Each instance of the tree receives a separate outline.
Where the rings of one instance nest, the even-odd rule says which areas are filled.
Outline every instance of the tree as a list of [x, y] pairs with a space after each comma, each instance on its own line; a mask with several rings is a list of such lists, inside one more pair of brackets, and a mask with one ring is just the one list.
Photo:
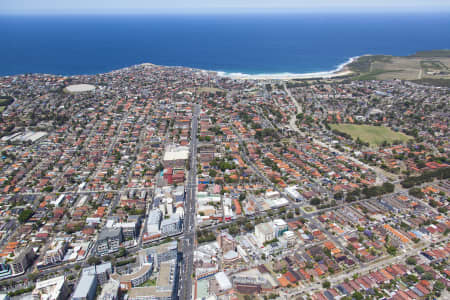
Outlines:
[[235, 235], [239, 233], [239, 228], [236, 226], [231, 226], [228, 231], [230, 231], [228, 232], [232, 235]]
[[252, 231], [254, 228], [254, 226], [252, 222], [247, 222], [244, 227], [245, 227], [245, 230], [250, 231]]
[[323, 251], [327, 256], [331, 258], [331, 250], [325, 247], [324, 247]]
[[415, 267], [416, 272], [420, 274], [424, 273], [425, 270], [424, 269], [422, 266], [419, 265]]
[[246, 196], [246, 195], [245, 191], [244, 193], [241, 193], [239, 197], [239, 201], [241, 201], [245, 200]]
[[53, 190], [53, 186], [47, 186], [41, 190], [43, 191], [41, 192], [52, 192]]
[[420, 188], [412, 188], [408, 191], [409, 195], [413, 196], [417, 198], [423, 198], [425, 196], [423, 192], [422, 192]]
[[415, 265], [417, 262], [417, 260], [413, 257], [408, 257], [406, 261], [407, 263], [407, 264], [411, 265]]
[[340, 191], [334, 194], [334, 199], [337, 200], [342, 200], [344, 196], [344, 195], [342, 191]]
[[322, 287], [326, 289], [330, 288], [331, 284], [329, 281], [325, 281], [322, 283]]
[[434, 278], [433, 274], [429, 272], [427, 272], [423, 274], [422, 279], [424, 280], [429, 280], [427, 281], [432, 280], [434, 279]]
[[445, 207], [439, 207], [438, 209], [438, 213], [439, 212], [443, 214], [446, 214], [447, 212], [447, 208]]
[[386, 183], [383, 183], [382, 188], [383, 188], [385, 193], [390, 193], [394, 192], [395, 187], [394, 184], [388, 182], [384, 182]]
[[99, 258], [95, 256], [90, 256], [92, 257], [89, 257], [87, 261], [89, 265], [97, 265], [101, 263], [99, 262], [101, 262]]
[[126, 249], [124, 247], [120, 247], [117, 254], [116, 255], [117, 259], [118, 258], [125, 256], [127, 253]]
[[386, 246], [386, 249], [389, 254], [393, 256], [395, 256], [397, 252], [397, 248], [393, 246]]
[[443, 291], [441, 290], [445, 289], [445, 284], [442, 282], [438, 280], [439, 281], [436, 281], [433, 287], [434, 290], [437, 291]]
[[412, 274], [409, 274], [404, 277], [404, 281], [409, 284], [413, 284], [418, 282], [420, 280], [417, 278], [418, 277]]
[[310, 204], [316, 206], [320, 205], [321, 201], [318, 197], [314, 197], [316, 198], [311, 199]]
[[18, 219], [20, 223], [24, 223], [33, 215], [34, 211], [31, 209], [28, 208], [21, 211], [18, 217]]
[[102, 260], [105, 262], [110, 261], [112, 257], [110, 255], [106, 255], [102, 257]]
[[31, 273], [27, 276], [30, 281], [34, 281], [39, 277], [39, 273], [38, 272], [35, 272]]
[[209, 172], [209, 176], [214, 178], [215, 176], [216, 178], [217, 172], [217, 171], [213, 169], [212, 168]]
[[364, 298], [364, 297], [360, 292], [356, 292], [352, 294], [352, 299], [359, 300], [363, 300]]
[[356, 201], [356, 197], [354, 195], [350, 194], [349, 193], [346, 197], [345, 201], [348, 202], [352, 202]]

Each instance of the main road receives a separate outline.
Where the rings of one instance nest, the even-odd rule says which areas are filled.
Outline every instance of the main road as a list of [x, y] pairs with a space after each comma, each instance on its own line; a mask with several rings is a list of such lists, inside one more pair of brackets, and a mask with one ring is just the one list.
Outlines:
[[197, 164], [196, 160], [197, 156], [197, 141], [198, 119], [200, 108], [198, 104], [194, 104], [191, 133], [189, 170], [187, 182], [185, 207], [184, 230], [184, 236], [182, 240], [183, 260], [181, 268], [180, 281], [179, 286], [180, 290], [179, 299], [192, 300], [192, 288], [193, 266], [194, 247], [195, 239], [195, 232], [196, 228], [195, 224], [196, 210], [197, 168]]

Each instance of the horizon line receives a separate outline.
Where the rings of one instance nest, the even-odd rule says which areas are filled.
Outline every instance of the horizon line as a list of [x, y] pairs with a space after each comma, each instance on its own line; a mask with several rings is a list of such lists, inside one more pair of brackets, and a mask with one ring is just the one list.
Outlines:
[[35, 16], [82, 15], [124, 15], [122, 16], [131, 15], [212, 15], [210, 16], [219, 15], [343, 15], [347, 14], [351, 15], [358, 14], [385, 15], [408, 15], [412, 14], [416, 15], [435, 14], [443, 15], [450, 14], [450, 7], [442, 10], [419, 10], [415, 9], [411, 10], [393, 10], [389, 11], [377, 10], [330, 10], [326, 11], [320, 10], [274, 10], [270, 11], [266, 10], [255, 10], [233, 11], [8, 11], [0, 12], [0, 16]]

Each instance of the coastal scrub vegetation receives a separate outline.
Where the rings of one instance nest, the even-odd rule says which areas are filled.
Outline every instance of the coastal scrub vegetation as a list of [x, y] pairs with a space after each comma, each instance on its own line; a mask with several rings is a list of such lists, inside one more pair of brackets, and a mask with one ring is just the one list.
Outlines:
[[378, 61], [387, 63], [391, 62], [392, 58], [392, 56], [382, 55], [371, 55], [369, 56], [363, 56], [359, 57], [354, 61], [349, 64], [348, 65], [349, 69], [355, 72], [360, 73], [365, 73], [370, 72], [370, 67], [372, 63]]

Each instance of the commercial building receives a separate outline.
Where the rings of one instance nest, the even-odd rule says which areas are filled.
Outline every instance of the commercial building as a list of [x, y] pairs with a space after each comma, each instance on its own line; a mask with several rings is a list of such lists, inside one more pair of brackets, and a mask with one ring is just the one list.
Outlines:
[[66, 254], [68, 246], [67, 242], [63, 240], [56, 240], [51, 243], [51, 244], [49, 248], [45, 253], [41, 263], [39, 264], [42, 266], [53, 265], [59, 263], [64, 259], [64, 255]]
[[184, 186], [177, 186], [173, 194], [174, 194], [175, 200], [177, 202], [184, 202], [185, 198], [185, 190]]
[[297, 240], [297, 237], [293, 231], [285, 231], [282, 236], [283, 236], [283, 239], [287, 241], [288, 246], [296, 245], [295, 244]]
[[157, 209], [152, 209], [149, 214], [148, 216], [147, 223], [147, 232], [150, 236], [151, 235], [161, 232], [159, 231], [162, 217], [162, 213], [161, 210]]
[[255, 236], [257, 240], [260, 244], [264, 244], [265, 242], [273, 240], [276, 237], [274, 228], [273, 227], [270, 223], [260, 223], [255, 226]]
[[98, 238], [97, 243], [96, 251], [98, 255], [104, 255], [106, 254], [115, 252], [119, 250], [120, 244], [123, 240], [122, 228], [108, 228], [106, 229], [105, 229], [100, 233]]
[[72, 296], [72, 300], [93, 300], [95, 297], [97, 287], [98, 283], [97, 278], [95, 272], [94, 274], [87, 272], [83, 272], [74, 292]]
[[32, 264], [35, 258], [35, 254], [34, 250], [30, 247], [23, 249], [14, 259], [11, 265], [14, 274], [20, 274], [25, 272], [28, 267]]
[[297, 202], [300, 202], [304, 200], [304, 198], [297, 190], [297, 186], [289, 186], [291, 187], [286, 187], [285, 190], [286, 194], [293, 200]]
[[98, 281], [101, 285], [107, 282], [108, 281], [113, 270], [112, 268], [112, 264], [109, 262], [98, 265], [96, 265], [85, 268], [82, 270], [83, 274], [89, 274], [94, 275], [96, 276]]
[[113, 273], [112, 278], [120, 283], [120, 289], [123, 290], [128, 290], [132, 288], [140, 285], [147, 281], [150, 277], [152, 273], [153, 269], [153, 264], [151, 263], [146, 263], [140, 266], [142, 267], [136, 272], [129, 274], [124, 275], [114, 274]]
[[[140, 269], [136, 272], [124, 275], [115, 274], [111, 275], [111, 278], [119, 282], [121, 290], [129, 290], [128, 295], [130, 296], [132, 290], [143, 283], [148, 280], [154, 271], [160, 271], [158, 276], [162, 276], [167, 268], [167, 263], [175, 265], [172, 268], [176, 268], [178, 257], [178, 245], [176, 241], [163, 244], [139, 251], [139, 257]], [[174, 270], [169, 271], [169, 275], [172, 274], [170, 278], [174, 279]], [[159, 292], [162, 288], [157, 284]], [[138, 300], [142, 298], [134, 298]], [[146, 297], [141, 299], [147, 299]], [[165, 297], [160, 299], [166, 299]]]
[[128, 299], [131, 300], [171, 300], [176, 298], [172, 298], [172, 294], [174, 294], [170, 291], [162, 291], [157, 289], [157, 287], [152, 286], [150, 287], [140, 287], [131, 289], [128, 293]]
[[272, 223], [275, 233], [275, 237], [277, 238], [283, 234], [284, 232], [288, 230], [288, 225], [284, 220], [280, 219], [274, 219]]
[[163, 164], [165, 168], [171, 167], [173, 168], [177, 167], [180, 168], [184, 167], [187, 160], [189, 156], [189, 147], [185, 146], [182, 146], [170, 145], [166, 147], [165, 152], [163, 159]]
[[175, 259], [176, 261], [178, 258], [178, 245], [176, 241], [174, 241], [167, 243], [163, 244], [140, 251], [139, 255], [141, 259], [143, 262], [145, 258], [150, 256], [153, 257], [155, 263], [155, 267], [159, 267], [159, 265], [163, 262]]
[[0, 266], [0, 279], [6, 278], [11, 276], [12, 275], [12, 271], [10, 266], [9, 264], [5, 264], [1, 263]]
[[126, 239], [129, 238], [133, 239], [137, 237], [139, 233], [139, 229], [138, 224], [137, 222], [122, 222], [120, 223], [116, 223], [114, 224], [114, 228], [121, 228], [122, 230], [123, 237]]
[[128, 300], [171, 300], [176, 299], [178, 278], [177, 259], [161, 262], [159, 267], [159, 271], [156, 282], [156, 286], [148, 287], [143, 287], [133, 288], [128, 291]]
[[226, 253], [231, 250], [235, 251], [236, 249], [236, 242], [234, 238], [229, 234], [226, 232], [221, 232], [217, 237], [217, 242], [223, 253]]
[[33, 300], [46, 300], [50, 299], [55, 300], [66, 300], [70, 293], [70, 291], [66, 283], [65, 276], [61, 276], [42, 281], [38, 281], [33, 291], [32, 292], [32, 296]]
[[219, 272], [214, 275], [217, 283], [218, 283], [219, 287], [218, 293], [224, 293], [232, 288], [232, 283], [224, 272]]
[[182, 227], [181, 224], [182, 224], [180, 216], [177, 214], [172, 214], [169, 219], [165, 219], [161, 222], [161, 226], [160, 229], [162, 234], [167, 235], [173, 235], [181, 232]]
[[223, 262], [224, 266], [230, 266], [236, 263], [240, 260], [240, 256], [239, 255], [236, 251], [231, 250], [225, 253], [224, 252], [223, 258]]
[[101, 293], [97, 299], [100, 300], [118, 300], [120, 296], [120, 285], [118, 281], [112, 279], [103, 285]]

